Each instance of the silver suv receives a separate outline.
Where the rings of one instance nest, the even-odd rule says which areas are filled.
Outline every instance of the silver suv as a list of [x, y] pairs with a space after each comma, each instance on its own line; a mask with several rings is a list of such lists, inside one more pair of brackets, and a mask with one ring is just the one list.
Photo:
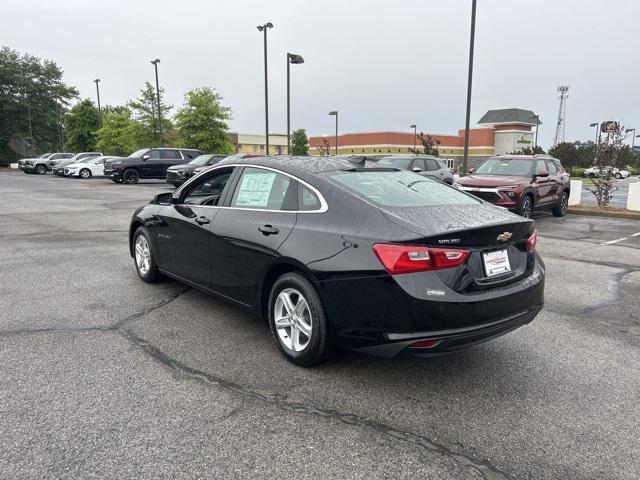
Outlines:
[[42, 175], [52, 170], [52, 166], [58, 161], [69, 159], [75, 155], [72, 153], [65, 153], [58, 152], [54, 153], [46, 153], [36, 158], [23, 159], [18, 161], [18, 168], [26, 173], [36, 173]]
[[397, 155], [383, 157], [376, 165], [382, 167], [387, 166], [412, 171], [420, 175], [441, 181], [449, 185], [453, 184], [454, 179], [453, 175], [443, 160], [437, 157], [422, 155], [409, 155], [407, 156]]

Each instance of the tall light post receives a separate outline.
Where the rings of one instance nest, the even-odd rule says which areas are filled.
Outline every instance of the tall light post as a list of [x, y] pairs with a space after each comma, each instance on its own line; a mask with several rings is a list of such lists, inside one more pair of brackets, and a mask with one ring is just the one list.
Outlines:
[[597, 122], [593, 123], [592, 123], [588, 126], [593, 127], [595, 127], [595, 143], [597, 146], [599, 138], [599, 134], [600, 128], [598, 127], [601, 125]]
[[268, 84], [267, 61], [267, 31], [269, 28], [273, 28], [273, 24], [270, 22], [268, 22], [263, 25], [257, 26], [257, 29], [264, 34], [264, 71], [265, 93], [265, 137], [266, 155], [269, 155], [269, 126], [268, 103]]
[[468, 168], [469, 132], [470, 126], [470, 119], [471, 99], [472, 87], [473, 65], [475, 34], [476, 10], [476, 0], [472, 0], [471, 28], [470, 33], [469, 61], [468, 72], [467, 96], [466, 109], [465, 134], [464, 141], [464, 152], [462, 170], [463, 174], [467, 174]]
[[409, 127], [414, 129], [413, 148], [413, 153], [415, 156], [416, 152], [417, 136], [417, 125], [415, 124], [413, 124]]
[[100, 79], [95, 79], [94, 81], [96, 85], [97, 97], [97, 104], [99, 112], [100, 125], [102, 126], [102, 118], [101, 109], [100, 96], [99, 85]]
[[625, 130], [625, 134], [629, 132], [633, 132], [632, 139], [632, 143], [631, 150], [633, 156], [633, 150], [635, 146], [635, 140], [636, 134], [635, 136], [636, 128], [628, 128]]
[[297, 54], [287, 53], [287, 154], [290, 155], [290, 135], [291, 131], [290, 124], [290, 64], [300, 64], [304, 63], [303, 57]]
[[158, 63], [160, 63], [160, 59], [156, 59], [151, 61], [155, 68], [156, 90], [158, 116], [159, 143], [159, 146], [162, 147], [163, 141], [162, 122], [162, 118], [161, 109], [159, 84], [158, 75]]
[[538, 131], [540, 123], [539, 117], [540, 116], [536, 114], [533, 116], [533, 120], [534, 118], [536, 122], [536, 128], [534, 144], [534, 151], [537, 147], [538, 143]]
[[338, 155], [338, 111], [330, 111], [329, 114], [331, 116], [335, 116], [335, 155]]

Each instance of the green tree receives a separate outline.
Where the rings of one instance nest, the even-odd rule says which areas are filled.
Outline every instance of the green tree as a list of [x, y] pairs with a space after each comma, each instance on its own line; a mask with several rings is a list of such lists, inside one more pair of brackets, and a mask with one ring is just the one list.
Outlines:
[[577, 146], [573, 143], [568, 142], [564, 142], [556, 145], [549, 150], [549, 155], [561, 161], [562, 164], [565, 169], [570, 169], [578, 166], [579, 162], [579, 156]]
[[103, 125], [96, 133], [96, 148], [100, 151], [107, 155], [125, 156], [136, 150], [145, 147], [142, 129], [141, 125], [132, 118], [132, 113], [129, 108], [122, 106], [116, 107], [106, 107], [103, 111]]
[[227, 134], [228, 126], [226, 122], [231, 119], [231, 109], [221, 105], [222, 96], [210, 87], [202, 87], [187, 92], [184, 97], [184, 103], [175, 116], [176, 130], [176, 142], [177, 146], [189, 148], [196, 148], [209, 153], [224, 153], [229, 154], [234, 153], [235, 149]]
[[65, 132], [67, 136], [67, 140], [65, 143], [65, 150], [72, 152], [93, 151], [96, 147], [96, 133], [100, 126], [100, 116], [97, 108], [91, 100], [85, 99], [76, 104], [64, 117]]
[[527, 155], [544, 154], [545, 152], [543, 148], [539, 146], [526, 146], [515, 152], [513, 152], [513, 154], [520, 155]]
[[23, 145], [23, 139], [29, 138], [38, 152], [60, 149], [58, 119], [65, 107], [78, 93], [75, 88], [64, 83], [62, 79], [63, 73], [62, 69], [52, 61], [41, 59], [28, 54], [23, 54], [4, 46], [0, 51], [0, 164], [15, 160], [17, 154], [9, 147], [9, 143]]
[[[159, 133], [159, 128], [156, 91], [150, 82], [145, 82], [145, 87], [141, 90], [139, 99], [130, 101], [127, 106], [132, 110], [133, 119], [139, 123], [139, 129], [140, 141], [146, 146], [153, 146], [158, 143]], [[160, 110], [162, 118], [162, 126], [164, 143], [167, 144], [172, 135], [173, 126], [169, 116], [169, 113], [173, 106], [164, 104], [162, 97], [164, 90], [160, 87]]]
[[291, 144], [290, 155], [300, 155], [305, 156], [309, 155], [309, 141], [305, 129], [301, 128], [293, 131], [291, 135]]
[[409, 147], [409, 151], [415, 154], [423, 153], [424, 154], [439, 157], [439, 152], [436, 146], [440, 144], [440, 141], [436, 140], [430, 135], [426, 135], [422, 132], [418, 135], [418, 139], [422, 145], [422, 152]]

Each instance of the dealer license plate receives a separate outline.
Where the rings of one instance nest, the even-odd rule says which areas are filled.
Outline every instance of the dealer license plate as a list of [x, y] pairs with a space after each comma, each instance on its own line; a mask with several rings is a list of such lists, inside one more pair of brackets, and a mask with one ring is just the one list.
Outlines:
[[507, 273], [511, 271], [507, 250], [500, 250], [484, 253], [483, 254], [484, 266], [487, 277], [491, 277]]

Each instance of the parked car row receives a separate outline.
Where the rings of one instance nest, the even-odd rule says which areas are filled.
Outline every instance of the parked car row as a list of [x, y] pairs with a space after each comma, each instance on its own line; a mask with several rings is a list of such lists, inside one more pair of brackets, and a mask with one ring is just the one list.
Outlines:
[[617, 179], [623, 179], [628, 177], [632, 174], [628, 170], [616, 168], [616, 167], [609, 166], [601, 167], [595, 166], [584, 170], [584, 176], [590, 178], [598, 178], [606, 173], [608, 173], [612, 176]]

